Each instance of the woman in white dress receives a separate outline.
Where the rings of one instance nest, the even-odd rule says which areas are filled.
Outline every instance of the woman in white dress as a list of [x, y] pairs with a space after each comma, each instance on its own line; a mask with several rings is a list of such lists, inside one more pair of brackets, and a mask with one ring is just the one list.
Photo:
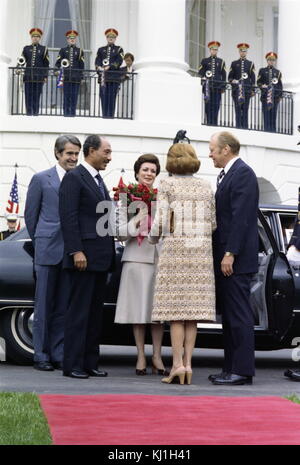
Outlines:
[[[158, 259], [158, 245], [150, 245], [146, 236], [139, 245], [137, 237], [141, 223], [148, 213], [147, 209], [140, 209], [137, 214], [127, 214], [127, 203], [122, 205], [122, 199], [118, 205], [117, 213], [118, 235], [119, 240], [126, 241], [122, 259], [123, 264], [115, 318], [115, 323], [126, 324], [133, 324], [133, 330], [137, 351], [136, 375], [147, 375], [145, 351], [144, 349], [145, 341], [146, 324], [151, 324], [151, 329], [153, 346], [152, 373], [161, 375], [166, 373], [161, 357], [161, 349], [163, 334], [163, 323], [152, 323], [152, 312], [155, 272]], [[152, 188], [154, 182], [161, 169], [158, 158], [152, 154], [144, 154], [137, 159], [134, 165], [135, 177], [139, 184]]]

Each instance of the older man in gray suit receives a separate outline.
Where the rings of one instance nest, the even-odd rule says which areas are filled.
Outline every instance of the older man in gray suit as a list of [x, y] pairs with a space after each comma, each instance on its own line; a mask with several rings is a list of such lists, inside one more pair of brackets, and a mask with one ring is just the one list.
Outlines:
[[54, 149], [57, 164], [51, 168], [36, 174], [32, 178], [28, 190], [25, 208], [25, 222], [34, 247], [34, 268], [36, 275], [36, 283], [33, 330], [34, 360], [34, 368], [44, 371], [51, 371], [55, 368], [62, 369], [64, 322], [64, 312], [68, 302], [69, 288], [66, 275], [62, 273], [62, 263], [64, 247], [59, 215], [59, 192], [60, 184], [66, 172], [76, 167], [81, 146], [79, 139], [71, 135], [64, 135], [57, 138]]

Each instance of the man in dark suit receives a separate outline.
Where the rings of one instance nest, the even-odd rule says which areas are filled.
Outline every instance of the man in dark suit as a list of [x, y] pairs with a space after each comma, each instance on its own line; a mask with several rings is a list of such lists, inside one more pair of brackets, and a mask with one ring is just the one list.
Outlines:
[[31, 116], [39, 114], [40, 99], [44, 82], [47, 80], [49, 64], [49, 59], [47, 47], [39, 44], [41, 37], [43, 33], [41, 29], [37, 28], [32, 28], [29, 32], [31, 36], [32, 44], [24, 47], [22, 53], [22, 57], [25, 61], [24, 85], [25, 89], [25, 102], [27, 115]]
[[226, 84], [226, 72], [225, 63], [222, 59], [217, 57], [218, 49], [221, 45], [219, 41], [212, 41], [207, 44], [210, 51], [210, 57], [202, 59], [198, 74], [202, 78], [203, 84], [203, 93], [205, 104], [206, 124], [218, 126], [218, 116], [221, 100], [221, 96], [224, 91]]
[[252, 169], [238, 157], [240, 146], [239, 142], [230, 132], [221, 132], [215, 134], [211, 137], [209, 149], [215, 168], [223, 168], [218, 177], [218, 185], [216, 193], [216, 210], [217, 228], [213, 236], [213, 244], [216, 281], [217, 305], [222, 315], [224, 346], [224, 364], [222, 373], [215, 375], [210, 375], [209, 379], [215, 384], [233, 385], [238, 384], [251, 384], [255, 371], [254, 348], [254, 318], [250, 303], [250, 287], [252, 274], [258, 272], [258, 237], [257, 216], [259, 192], [256, 176]]
[[234, 101], [236, 117], [236, 127], [239, 128], [248, 129], [248, 111], [251, 97], [253, 94], [253, 86], [255, 86], [255, 74], [254, 63], [246, 58], [248, 50], [250, 46], [246, 43], [241, 43], [236, 46], [239, 49], [240, 59], [232, 62], [228, 76], [228, 80], [232, 85], [232, 97]]
[[64, 116], [68, 117], [72, 117], [76, 115], [76, 109], [80, 85], [83, 75], [82, 71], [84, 68], [84, 54], [83, 49], [76, 47], [76, 40], [79, 34], [76, 30], [71, 30], [66, 32], [66, 36], [68, 44], [65, 48], [61, 48], [54, 67], [61, 68], [62, 62], [67, 66], [63, 66], [62, 76], [62, 80], [64, 96], [64, 105], [63, 103]]
[[61, 181], [66, 173], [76, 167], [81, 146], [79, 139], [74, 136], [64, 135], [57, 138], [54, 150], [57, 161], [56, 166], [36, 174], [32, 178], [28, 188], [24, 215], [27, 228], [34, 247], [34, 267], [36, 275], [36, 281], [33, 332], [34, 358], [34, 367], [39, 370], [46, 371], [51, 371], [55, 368], [62, 369], [63, 343], [63, 322], [68, 296], [68, 282], [62, 274], [62, 263], [64, 246], [59, 217], [59, 189]]
[[105, 205], [112, 205], [108, 192], [99, 172], [106, 169], [107, 165], [111, 160], [111, 146], [107, 139], [94, 134], [87, 137], [83, 147], [84, 161], [64, 178], [60, 190], [60, 214], [65, 250], [63, 266], [70, 278], [71, 284], [71, 295], [65, 319], [65, 330], [63, 374], [72, 378], [83, 379], [92, 376], [107, 376], [106, 372], [98, 369], [101, 322], [101, 312], [104, 299], [107, 275], [114, 265], [115, 250], [113, 237], [108, 230], [98, 234], [96, 230], [96, 224], [103, 215], [95, 210], [100, 202], [106, 202]]
[[116, 98], [119, 88], [120, 78], [121, 74], [119, 69], [123, 61], [124, 55], [123, 48], [114, 44], [118, 35], [118, 31], [114, 28], [110, 28], [105, 31], [105, 35], [107, 40], [107, 45], [99, 48], [97, 52], [95, 63], [96, 70], [99, 72], [100, 96], [101, 101], [102, 113], [103, 118], [114, 118]]
[[276, 132], [276, 122], [278, 105], [281, 98], [283, 89], [281, 77], [281, 72], [274, 67], [277, 59], [277, 54], [274, 52], [270, 52], [265, 55], [268, 66], [260, 69], [258, 74], [257, 83], [261, 90], [261, 98], [264, 121], [264, 131]]

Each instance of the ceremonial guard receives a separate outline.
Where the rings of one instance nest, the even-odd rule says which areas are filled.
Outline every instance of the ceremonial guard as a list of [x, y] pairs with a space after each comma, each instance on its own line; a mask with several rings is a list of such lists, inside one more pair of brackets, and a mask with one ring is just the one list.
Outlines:
[[84, 68], [84, 54], [83, 49], [76, 47], [76, 40], [79, 34], [76, 30], [70, 30], [65, 33], [67, 39], [68, 45], [60, 50], [54, 67], [61, 68], [61, 71], [58, 80], [58, 87], [63, 87], [64, 97], [63, 109], [64, 111], [64, 116], [72, 117], [76, 115], [76, 109], [80, 85], [83, 75], [82, 71]]
[[29, 32], [31, 36], [32, 44], [24, 47], [21, 56], [18, 60], [18, 66], [25, 67], [24, 78], [23, 78], [25, 86], [25, 102], [27, 115], [38, 115], [39, 111], [40, 99], [44, 83], [47, 80], [49, 64], [49, 59], [47, 47], [39, 44], [41, 37], [43, 33], [41, 29], [37, 28], [32, 28]]
[[7, 225], [8, 229], [0, 232], [0, 241], [5, 239], [17, 231], [17, 224], [18, 216], [15, 214], [8, 214], [6, 217]]
[[120, 81], [120, 73], [119, 69], [123, 61], [124, 53], [122, 47], [114, 45], [118, 34], [118, 30], [111, 28], [105, 31], [105, 35], [107, 40], [107, 45], [99, 48], [97, 54], [95, 62], [95, 67], [99, 74], [100, 94], [102, 113], [103, 118], [114, 118], [116, 98], [118, 92]]
[[274, 52], [270, 52], [265, 55], [268, 66], [260, 69], [257, 80], [257, 84], [261, 90], [261, 98], [264, 121], [264, 130], [270, 132], [276, 132], [276, 125], [277, 111], [279, 102], [282, 97], [282, 76], [280, 71], [274, 67], [277, 59], [277, 54]]
[[236, 46], [239, 49], [240, 59], [232, 62], [228, 77], [228, 81], [232, 84], [232, 97], [234, 101], [236, 117], [236, 127], [239, 128], [248, 129], [248, 112], [250, 99], [253, 94], [255, 83], [255, 74], [254, 63], [246, 58], [247, 52], [250, 46], [246, 43], [241, 43]]
[[202, 59], [198, 74], [199, 74], [202, 79], [203, 85], [203, 93], [205, 104], [206, 123], [209, 125], [218, 125], [218, 116], [221, 99], [221, 94], [224, 92], [226, 84], [226, 74], [225, 63], [222, 59], [217, 57], [218, 49], [221, 44], [217, 41], [212, 41], [207, 44], [210, 51], [210, 57]]

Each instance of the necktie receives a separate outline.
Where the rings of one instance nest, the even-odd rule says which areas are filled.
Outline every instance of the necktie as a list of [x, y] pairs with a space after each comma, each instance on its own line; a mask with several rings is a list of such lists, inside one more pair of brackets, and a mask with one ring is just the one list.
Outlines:
[[217, 178], [217, 187], [218, 187], [222, 180], [225, 175], [225, 173], [224, 169], [222, 169]]
[[106, 196], [103, 180], [100, 174], [98, 173], [95, 177], [97, 180], [100, 192], [104, 199], [105, 197], [106, 199]]

